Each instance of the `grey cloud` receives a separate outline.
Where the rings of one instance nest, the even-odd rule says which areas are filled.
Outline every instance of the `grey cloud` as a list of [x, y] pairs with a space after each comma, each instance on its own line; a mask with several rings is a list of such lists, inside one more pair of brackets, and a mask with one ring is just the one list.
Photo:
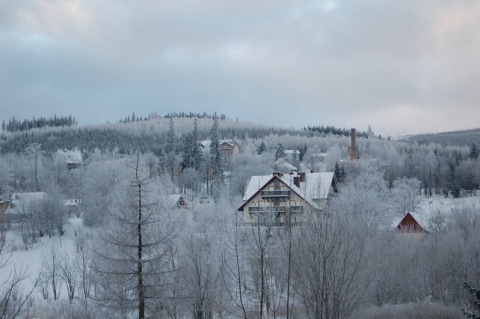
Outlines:
[[[0, 4], [0, 92], [5, 117], [28, 117], [56, 112], [73, 113], [83, 124], [117, 120], [133, 112], [147, 116], [150, 112], [167, 113], [174, 110], [218, 112], [249, 121], [266, 120], [270, 123], [296, 127], [318, 124], [365, 128], [370, 124], [379, 130], [409, 133], [427, 130], [449, 130], [478, 126], [470, 115], [456, 121], [448, 121], [453, 109], [461, 116], [475, 111], [480, 98], [475, 82], [480, 77], [480, 40], [476, 33], [480, 26], [480, 4], [467, 1], [346, 1], [295, 1], [291, 0], [227, 2], [218, 0], [192, 1], [97, 1], [66, 2], [58, 0], [25, 1]], [[419, 124], [412, 116], [426, 116], [437, 111], [428, 128]]]

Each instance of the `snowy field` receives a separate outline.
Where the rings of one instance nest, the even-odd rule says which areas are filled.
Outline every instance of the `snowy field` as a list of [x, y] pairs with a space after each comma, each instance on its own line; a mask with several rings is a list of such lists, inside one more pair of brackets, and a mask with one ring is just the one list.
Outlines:
[[471, 196], [459, 198], [454, 198], [451, 196], [447, 198], [439, 195], [435, 195], [427, 198], [425, 197], [419, 197], [418, 203], [418, 207], [416, 213], [422, 215], [426, 221], [431, 221], [439, 217], [444, 219], [446, 223], [451, 216], [453, 210], [463, 207], [475, 207], [480, 208], [480, 197], [476, 196]]
[[[35, 281], [42, 271], [43, 260], [51, 255], [51, 251], [54, 250], [61, 256], [66, 255], [70, 256], [77, 251], [77, 239], [76, 235], [83, 236], [83, 222], [81, 218], [69, 218], [64, 225], [65, 232], [63, 236], [53, 236], [50, 238], [46, 236], [41, 237], [35, 245], [26, 250], [20, 235], [16, 231], [8, 230], [6, 239], [7, 245], [5, 252], [2, 256], [1, 262], [6, 264], [0, 270], [0, 281], [2, 284], [10, 279], [14, 272], [28, 271], [29, 276], [21, 282], [20, 290], [20, 294], [24, 294], [32, 290]], [[47, 299], [42, 295], [40, 285], [37, 285], [29, 300], [25, 309], [33, 310], [47, 306], [52, 301], [53, 297], [51, 293]], [[64, 300], [68, 300], [65, 285], [61, 285], [60, 290], [59, 299]], [[3, 284], [0, 288], [4, 288]]]

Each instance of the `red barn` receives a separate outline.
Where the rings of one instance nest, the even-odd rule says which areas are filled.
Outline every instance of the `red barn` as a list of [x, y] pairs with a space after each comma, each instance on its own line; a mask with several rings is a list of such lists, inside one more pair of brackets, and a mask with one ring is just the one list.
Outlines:
[[429, 233], [428, 228], [428, 224], [422, 216], [416, 213], [411, 212], [407, 212], [406, 214], [400, 221], [396, 226], [396, 233], [421, 233], [425, 234]]

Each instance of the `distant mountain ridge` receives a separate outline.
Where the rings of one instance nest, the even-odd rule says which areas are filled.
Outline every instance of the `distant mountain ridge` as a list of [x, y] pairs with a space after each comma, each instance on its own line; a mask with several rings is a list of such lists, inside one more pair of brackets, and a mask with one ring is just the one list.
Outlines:
[[464, 130], [437, 133], [433, 133], [413, 135], [406, 137], [405, 140], [413, 142], [424, 143], [434, 143], [454, 145], [460, 145], [458, 146], [475, 144], [480, 145], [480, 128]]

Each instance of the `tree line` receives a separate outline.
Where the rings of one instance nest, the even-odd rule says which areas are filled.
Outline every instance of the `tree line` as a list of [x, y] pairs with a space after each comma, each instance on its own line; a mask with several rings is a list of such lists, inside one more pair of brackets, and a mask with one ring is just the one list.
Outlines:
[[74, 126], [78, 125], [77, 121], [71, 115], [63, 117], [57, 117], [55, 114], [53, 118], [49, 118], [41, 117], [37, 119], [33, 118], [31, 120], [25, 119], [23, 121], [13, 117], [6, 123], [4, 119], [2, 122], [2, 134], [7, 132], [11, 133], [16, 132], [22, 132], [38, 128], [49, 127], [67, 127]]
[[[350, 136], [350, 130], [343, 128], [339, 128], [332, 126], [325, 126], [321, 125], [323, 126], [308, 126], [304, 128], [305, 131], [310, 132], [316, 132], [322, 134], [329, 134], [345, 136]], [[363, 137], [367, 138], [369, 136], [367, 132], [357, 131], [356, 134], [359, 137]]]

